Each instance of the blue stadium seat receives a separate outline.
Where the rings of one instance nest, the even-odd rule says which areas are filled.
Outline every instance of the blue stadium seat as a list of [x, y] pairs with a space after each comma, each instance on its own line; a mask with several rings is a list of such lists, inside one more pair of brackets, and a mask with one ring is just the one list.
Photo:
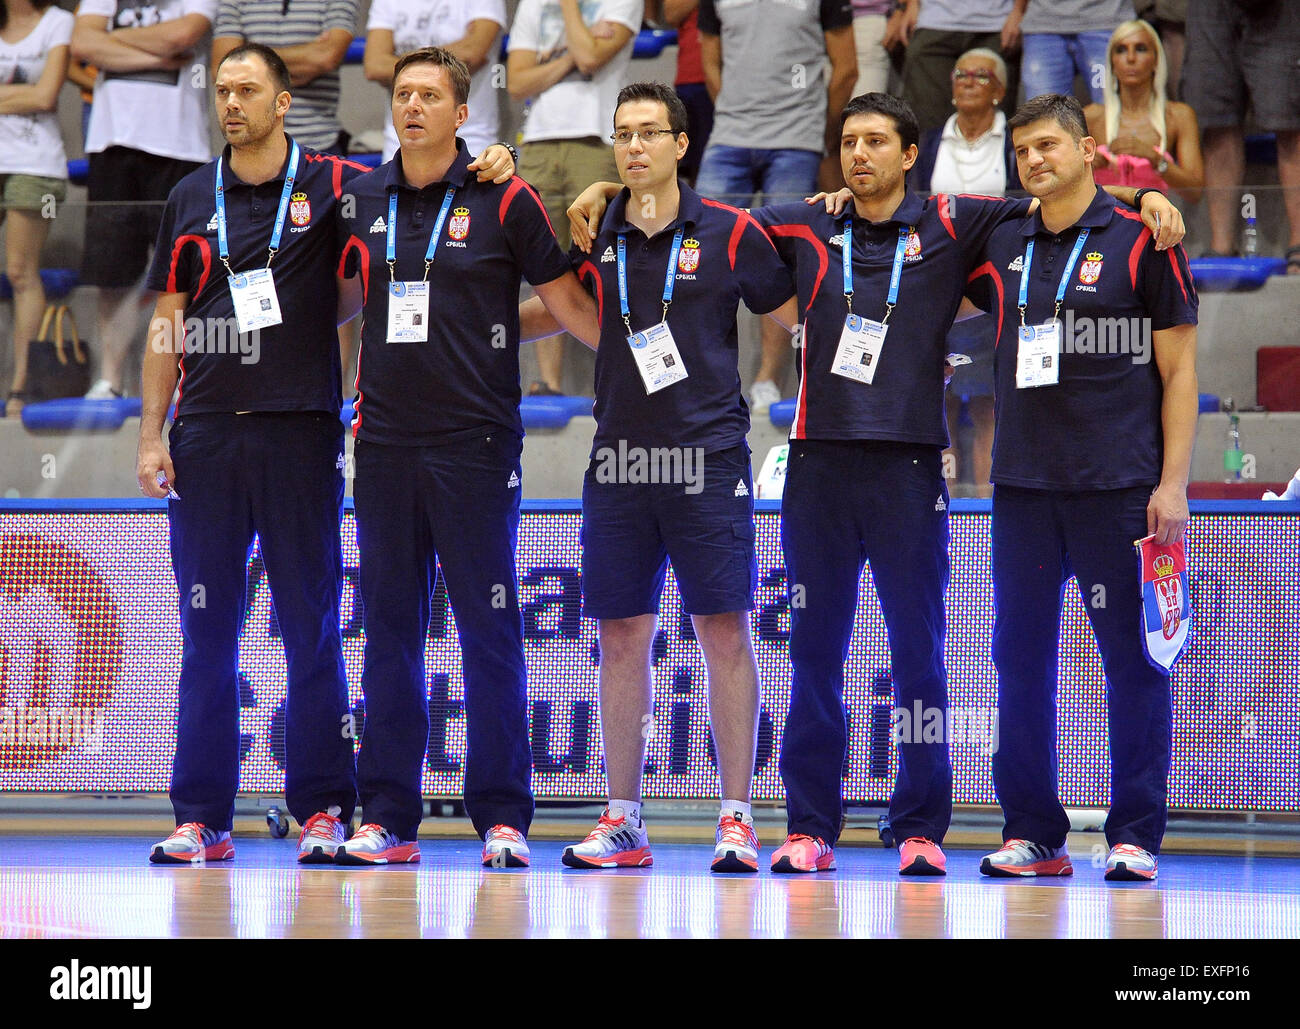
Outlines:
[[[77, 270], [68, 268], [50, 268], [41, 270], [40, 274], [47, 300], [56, 300], [65, 298], [79, 283], [79, 274]], [[10, 300], [13, 295], [12, 286], [6, 275], [0, 273], [0, 300]]]
[[637, 59], [645, 59], [658, 57], [666, 47], [677, 43], [677, 34], [675, 30], [667, 30], [647, 29], [640, 31], [634, 42], [633, 57]]
[[795, 411], [796, 401], [793, 397], [789, 399], [782, 400], [772, 405], [769, 410], [769, 417], [773, 425], [778, 428], [787, 429], [791, 426]]
[[1217, 413], [1221, 408], [1221, 399], [1218, 395], [1206, 393], [1201, 393], [1197, 395], [1199, 400], [1198, 409], [1198, 413]]
[[378, 167], [382, 162], [382, 154], [379, 152], [372, 152], [368, 153], [351, 153], [347, 155], [347, 160], [360, 164], [373, 169]]
[[340, 414], [340, 418], [345, 426], [350, 426], [354, 418], [354, 399], [347, 399], [342, 405]]
[[522, 420], [526, 429], [564, 428], [574, 416], [591, 416], [593, 403], [592, 398], [581, 396], [524, 396], [520, 406]]
[[363, 64], [365, 44], [365, 38], [364, 34], [353, 39], [346, 52], [344, 64]]
[[1263, 257], [1204, 257], [1191, 259], [1189, 263], [1198, 292], [1252, 291], [1261, 288], [1269, 276], [1285, 274], [1286, 262], [1283, 258]]
[[137, 397], [126, 397], [107, 401], [90, 401], [79, 398], [67, 398], [25, 405], [22, 411], [23, 426], [30, 431], [62, 432], [117, 431], [128, 417], [140, 417], [142, 401]]
[[77, 185], [85, 185], [88, 177], [88, 159], [84, 159], [68, 160], [67, 165], [68, 177], [71, 183]]

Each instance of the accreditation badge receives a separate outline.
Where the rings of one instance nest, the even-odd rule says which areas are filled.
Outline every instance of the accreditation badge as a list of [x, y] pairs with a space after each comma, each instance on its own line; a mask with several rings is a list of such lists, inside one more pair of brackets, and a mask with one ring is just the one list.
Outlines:
[[428, 342], [429, 284], [425, 281], [389, 282], [388, 302], [387, 343]]
[[229, 287], [239, 333], [244, 334], [281, 324], [282, 317], [271, 268], [261, 268], [228, 276]]
[[671, 331], [666, 322], [662, 321], [644, 330], [626, 337], [648, 395], [687, 378], [688, 374], [685, 368]]
[[846, 317], [844, 326], [831, 369], [832, 373], [865, 384], [872, 384], [888, 329], [885, 323], [874, 321], [849, 313]]
[[1033, 388], [1058, 384], [1061, 342], [1061, 324], [1057, 319], [1045, 323], [1020, 326], [1018, 341], [1016, 371], [1016, 388]]
[[1134, 542], [1140, 565], [1139, 579], [1142, 595], [1143, 638], [1148, 659], [1155, 668], [1168, 672], [1181, 652], [1188, 637], [1191, 617], [1184, 541], [1166, 545], [1155, 544], [1153, 535]]

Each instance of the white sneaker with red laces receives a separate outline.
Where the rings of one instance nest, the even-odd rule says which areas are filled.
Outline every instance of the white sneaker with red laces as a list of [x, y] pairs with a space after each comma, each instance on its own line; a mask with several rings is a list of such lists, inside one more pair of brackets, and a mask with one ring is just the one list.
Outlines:
[[715, 836], [716, 844], [710, 871], [719, 872], [752, 873], [758, 871], [758, 856], [760, 844], [753, 828], [752, 819], [742, 816], [738, 817], [725, 811], [720, 817]]
[[530, 863], [530, 852], [524, 835], [515, 829], [501, 823], [490, 828], [485, 836], [482, 854], [482, 863], [484, 867], [504, 868], [517, 867], [528, 867]]
[[1157, 857], [1144, 849], [1132, 844], [1119, 844], [1111, 848], [1108, 856], [1104, 878], [1109, 881], [1151, 881], [1157, 879]]
[[566, 866], [583, 869], [593, 869], [627, 867], [647, 867], [653, 864], [644, 822], [638, 817], [634, 824], [631, 816], [621, 811], [616, 819], [607, 807], [599, 818], [596, 826], [581, 843], [566, 848], [561, 860]]
[[335, 863], [345, 865], [370, 865], [408, 863], [417, 863], [421, 859], [418, 841], [404, 841], [378, 824], [369, 823], [362, 826], [352, 838], [338, 847], [335, 854]]
[[346, 840], [345, 826], [339, 818], [329, 812], [319, 812], [307, 820], [300, 835], [297, 859], [299, 863], [334, 863], [336, 851]]
[[191, 822], [179, 825], [169, 837], [153, 846], [149, 859], [151, 863], [203, 865], [210, 861], [230, 860], [234, 855], [233, 843], [229, 832], [218, 832], [201, 823]]

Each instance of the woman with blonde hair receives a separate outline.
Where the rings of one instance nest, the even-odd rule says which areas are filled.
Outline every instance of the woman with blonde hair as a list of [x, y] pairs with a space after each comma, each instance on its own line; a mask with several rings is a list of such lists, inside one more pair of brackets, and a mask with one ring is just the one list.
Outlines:
[[1097, 185], [1119, 185], [1174, 190], [1188, 202], [1197, 202], [1205, 179], [1196, 114], [1188, 104], [1166, 100], [1167, 66], [1163, 49], [1154, 27], [1142, 19], [1124, 22], [1114, 30], [1109, 43], [1103, 104], [1091, 104], [1084, 110], [1090, 133], [1098, 142], [1098, 155], [1093, 167]]

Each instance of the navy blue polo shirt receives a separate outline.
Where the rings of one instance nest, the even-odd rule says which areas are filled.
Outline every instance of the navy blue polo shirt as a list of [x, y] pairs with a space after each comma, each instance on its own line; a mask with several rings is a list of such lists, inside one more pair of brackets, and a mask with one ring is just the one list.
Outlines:
[[796, 412], [791, 431], [791, 439], [870, 439], [947, 446], [943, 367], [947, 334], [960, 304], [965, 281], [994, 226], [1007, 219], [1025, 214], [1029, 201], [942, 194], [925, 199], [909, 192], [891, 218], [878, 224], [866, 221], [849, 208], [852, 226], [853, 313], [879, 322], [884, 316], [900, 226], [913, 226], [901, 272], [898, 299], [872, 384], [866, 385], [830, 372], [848, 311], [843, 288], [842, 255], [844, 216], [829, 216], [821, 204], [787, 203], [757, 209], [752, 213], [769, 234], [785, 262], [794, 271], [804, 329]]
[[[1117, 489], [1158, 483], [1162, 473], [1163, 443], [1161, 412], [1163, 390], [1149, 332], [1197, 322], [1198, 298], [1182, 246], [1159, 252], [1139, 215], [1100, 189], [1075, 226], [1055, 235], [1044, 228], [1040, 213], [998, 227], [987, 242], [987, 259], [972, 274], [971, 299], [994, 315], [999, 327], [995, 352], [996, 424], [991, 478], [995, 484], [1044, 489]], [[1058, 385], [1016, 389], [1016, 359], [1019, 327], [1018, 294], [1027, 242], [1035, 240], [1027, 295], [1026, 324], [1042, 323], [1052, 317], [1057, 289], [1081, 231], [1089, 233], [1069, 278], [1060, 314], [1063, 326]]]
[[[570, 257], [580, 277], [597, 301], [602, 332], [595, 363], [595, 417], [598, 424], [592, 450], [622, 442], [643, 446], [685, 446], [711, 452], [743, 444], [749, 429], [749, 415], [738, 372], [737, 304], [742, 301], [757, 315], [775, 310], [794, 294], [793, 280], [768, 237], [747, 212], [703, 198], [679, 180], [680, 200], [677, 218], [649, 239], [625, 217], [630, 191], [625, 188], [610, 204], [589, 256], [574, 248]], [[689, 377], [648, 395], [629, 346], [620, 305], [616, 255], [619, 234], [625, 234], [630, 323], [636, 333], [662, 320], [664, 286], [674, 238], [679, 226], [683, 233], [667, 320]]]
[[[367, 171], [365, 167], [303, 146], [279, 247], [271, 265], [282, 316], [282, 324], [260, 330], [255, 341], [237, 334], [226, 269], [220, 260], [214, 191], [216, 160], [185, 176], [172, 190], [166, 206], [146, 287], [164, 293], [189, 293], [185, 312], [185, 353], [179, 357], [180, 389], [177, 415], [243, 411], [339, 411], [341, 370], [336, 325], [335, 259], [337, 254], [335, 208], [346, 182]], [[237, 273], [265, 266], [290, 157], [274, 179], [258, 185], [245, 184], [230, 168], [231, 148], [225, 147], [222, 157], [230, 267]]]
[[[341, 254], [338, 272], [348, 278], [361, 272], [365, 301], [353, 434], [360, 440], [393, 445], [428, 445], [451, 442], [497, 426], [524, 435], [520, 413], [518, 288], [523, 277], [534, 286], [551, 282], [571, 269], [558, 245], [539, 197], [522, 179], [513, 176], [506, 184], [479, 183], [468, 167], [473, 158], [457, 138], [457, 154], [444, 179], [418, 190], [406, 184], [401, 168], [401, 155], [350, 184], [356, 204], [339, 210]], [[428, 275], [430, 298], [427, 343], [387, 343], [389, 280], [386, 250], [390, 190], [398, 193], [395, 281], [423, 280], [426, 250], [449, 186], [456, 190]]]

